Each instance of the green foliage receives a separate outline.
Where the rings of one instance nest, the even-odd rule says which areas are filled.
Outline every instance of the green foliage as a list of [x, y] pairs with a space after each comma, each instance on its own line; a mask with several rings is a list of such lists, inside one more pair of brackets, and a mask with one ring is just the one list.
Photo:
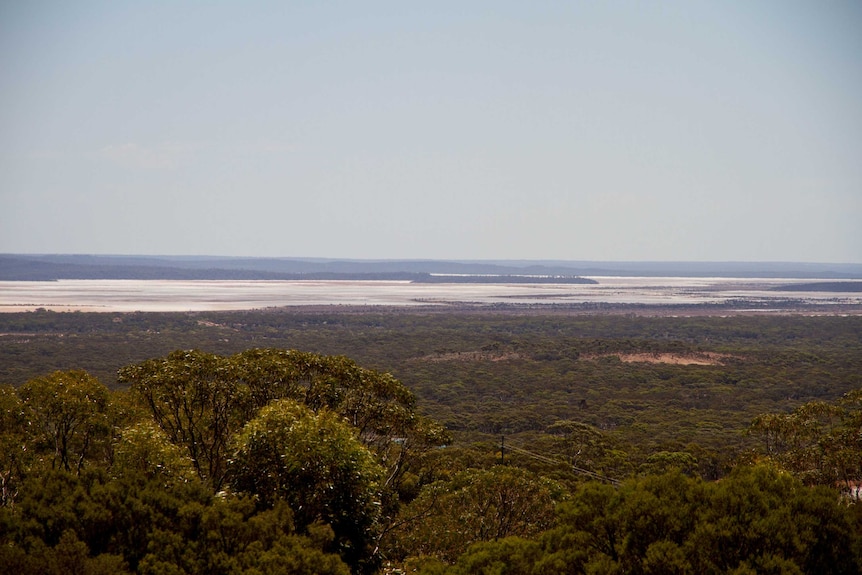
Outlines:
[[33, 549], [28, 553], [19, 547], [6, 545], [0, 548], [0, 563], [7, 572], [19, 575], [66, 575], [70, 574], [91, 575], [123, 575], [129, 572], [123, 558], [117, 555], [103, 554], [94, 557], [90, 556], [87, 545], [80, 541], [73, 531], [66, 531], [56, 546], [47, 547], [40, 543], [35, 543]]
[[[549, 457], [563, 464], [555, 474], [562, 477], [571, 476], [572, 469], [587, 477], [605, 476], [613, 478], [628, 476], [631, 472], [630, 455], [622, 450], [616, 437], [589, 424], [573, 420], [555, 421], [543, 435], [528, 442], [528, 446], [532, 451]], [[546, 473], [554, 473], [549, 468]]]
[[315, 413], [307, 407], [292, 400], [278, 400], [263, 408], [258, 415], [246, 425], [236, 439], [237, 448], [232, 458], [229, 477], [232, 489], [253, 495], [267, 508], [281, 501], [287, 502], [293, 512], [297, 527], [302, 531], [318, 521], [332, 526], [338, 551], [354, 566], [370, 557], [380, 515], [379, 483], [384, 472], [372, 454], [358, 439], [355, 431], [338, 415], [326, 408]]
[[[409, 451], [402, 447], [408, 440], [413, 451], [422, 451], [446, 439], [440, 427], [414, 415], [414, 396], [392, 375], [362, 368], [345, 357], [327, 357], [291, 350], [254, 349], [229, 357], [193, 351], [171, 353], [165, 358], [150, 360], [120, 369], [120, 381], [128, 385], [172, 443], [183, 446], [200, 476], [218, 490], [224, 483], [230, 438], [262, 408], [278, 398], [299, 401], [314, 411], [328, 409], [339, 413], [355, 428], [366, 443], [374, 446], [382, 461], [390, 467], [393, 485], [403, 472]], [[394, 436], [405, 439], [397, 446], [391, 440]]]
[[618, 489], [603, 485], [591, 485], [575, 492], [571, 500], [561, 505], [558, 525], [541, 537], [547, 556], [540, 561], [568, 572], [679, 573], [775, 572], [792, 573], [859, 573], [860, 566], [853, 519], [847, 507], [836, 498], [834, 491], [807, 488], [791, 476], [768, 467], [742, 467], [721, 482], [707, 483], [676, 473], [628, 481]]
[[497, 540], [511, 536], [531, 537], [550, 527], [554, 519], [554, 508], [564, 495], [562, 488], [553, 482], [521, 469], [503, 466], [497, 466], [486, 470], [467, 470], [457, 474], [449, 481], [441, 481], [426, 486], [415, 500], [404, 508], [399, 516], [400, 526], [390, 534], [390, 554], [404, 556], [433, 556], [452, 563], [473, 542]]
[[[859, 573], [861, 508], [832, 489], [805, 487], [862, 477], [862, 394], [860, 318], [647, 318], [479, 313], [334, 313], [273, 311], [214, 314], [4, 314], [0, 344], [0, 373], [15, 384], [27, 370], [93, 364], [108, 379], [117, 366], [130, 392], [109, 391], [84, 372], [58, 372], [15, 388], [0, 385], [0, 565], [14, 573], [339, 573], [372, 571], [382, 558], [417, 573]], [[615, 354], [701, 353], [707, 351], [728, 354], [719, 365], [678, 365], [622, 362]], [[768, 466], [745, 467], [738, 458], [761, 440]], [[575, 468], [627, 481], [618, 486], [589, 482]], [[372, 366], [385, 366], [400, 377], [361, 367], [345, 357], [318, 354], [346, 352]], [[263, 345], [299, 345], [316, 353], [244, 347]], [[506, 433], [506, 467], [499, 467], [499, 433]], [[434, 418], [447, 422], [456, 445], [434, 449], [453, 440]], [[192, 345], [212, 352], [167, 352]], [[765, 413], [745, 436], [741, 433], [758, 413]]]
[[59, 469], [28, 478], [17, 505], [0, 509], [0, 564], [21, 565], [23, 573], [122, 573], [127, 569], [139, 573], [208, 573], [216, 575], [263, 573], [319, 573], [345, 575], [350, 571], [339, 557], [329, 552], [333, 536], [301, 536], [295, 532], [291, 510], [286, 502], [278, 501], [271, 509], [260, 511], [251, 499], [228, 496], [214, 497], [204, 484], [196, 479], [174, 482], [167, 489], [162, 477], [149, 478], [144, 474], [134, 475], [129, 468], [122, 477], [114, 479], [94, 471], [76, 475]]
[[148, 409], [154, 420], [172, 443], [183, 446], [201, 478], [211, 483], [217, 491], [224, 480], [227, 445], [231, 436], [252, 413], [249, 390], [237, 376], [232, 365], [221, 357], [196, 351], [185, 352], [177, 351], [162, 359], [156, 359], [123, 368], [119, 375], [120, 381], [131, 384], [132, 390]]
[[[759, 413], [785, 413], [809, 401], [833, 401], [850, 390], [862, 387], [862, 318], [786, 316], [732, 317], [683, 317], [689, 310], [676, 310], [682, 317], [641, 317], [609, 314], [581, 315], [550, 307], [537, 310], [430, 308], [392, 311], [296, 309], [233, 312], [104, 314], [37, 312], [0, 315], [0, 380], [17, 385], [55, 369], [82, 366], [114, 389], [118, 368], [168, 354], [171, 350], [195, 348], [228, 357], [253, 347], [300, 348], [319, 354], [346, 354], [366, 367], [389, 370], [415, 394], [422, 413], [441, 423], [462, 441], [482, 441], [484, 434], [537, 434], [559, 420], [578, 421], [600, 430], [625, 452], [626, 465], [613, 464], [624, 475], [639, 469], [654, 452], [688, 452], [697, 458], [697, 474], [713, 479], [724, 475], [737, 457], [755, 445], [752, 437], [740, 434]], [[729, 354], [717, 365], [674, 365], [621, 362], [614, 354], [697, 354], [707, 352]], [[290, 359], [249, 352], [249, 364], [272, 362], [276, 373]], [[394, 466], [401, 454], [394, 450], [388, 463]]]
[[15, 388], [8, 385], [0, 385], [0, 507], [11, 504], [17, 495], [20, 483], [29, 465], [31, 454], [26, 447], [28, 440], [26, 432], [26, 418], [24, 413], [23, 404]]
[[803, 404], [789, 413], [771, 413], [763, 414], [754, 419], [748, 432], [762, 439], [762, 452], [770, 461], [795, 474], [808, 484], [833, 485], [837, 483], [849, 488], [862, 477], [862, 391], [856, 390], [844, 395], [839, 401], [832, 403], [817, 401]]
[[453, 568], [448, 570], [446, 574], [457, 575], [530, 575], [536, 572], [536, 567], [542, 556], [542, 551], [539, 543], [514, 536], [497, 540], [478, 543], [471, 546], [468, 551], [460, 556]]
[[38, 452], [50, 454], [52, 467], [59, 467], [68, 471], [74, 469], [79, 474], [89, 454], [95, 451], [96, 443], [107, 441], [109, 436], [109, 427], [107, 415], [109, 390], [94, 378], [83, 371], [58, 372], [46, 377], [32, 380], [21, 387], [19, 392], [27, 425], [35, 429], [36, 433], [30, 436], [33, 448]]
[[[26, 573], [70, 569], [74, 572], [199, 573], [346, 573], [372, 571], [377, 563], [377, 538], [397, 511], [399, 487], [415, 459], [448, 438], [438, 424], [415, 414], [413, 396], [391, 375], [361, 368], [347, 358], [277, 350], [252, 350], [229, 358], [195, 351], [180, 352], [124, 368], [120, 377], [131, 384], [132, 394], [111, 392], [84, 371], [61, 372], [29, 381], [19, 389], [0, 386], [0, 494], [0, 559]], [[220, 491], [231, 472], [229, 490]]]
[[[409, 573], [459, 575], [470, 573], [542, 575], [553, 573], [659, 574], [786, 573], [861, 573], [858, 524], [852, 509], [838, 499], [834, 490], [807, 487], [789, 474], [767, 466], [742, 467], [720, 482], [709, 483], [675, 472], [632, 479], [617, 487], [598, 483], [586, 483], [573, 492], [570, 499], [560, 504], [554, 526], [529, 538], [511, 537], [491, 538], [460, 550], [455, 558], [438, 556], [446, 562], [412, 559], [405, 562]], [[415, 557], [425, 557], [428, 549], [420, 548]], [[436, 525], [438, 519], [430, 516], [424, 520]], [[452, 526], [444, 523], [441, 532]]]
[[690, 475], [695, 475], [697, 470], [697, 460], [691, 453], [685, 452], [678, 452], [660, 451], [649, 456], [641, 467], [642, 472], [647, 474], [660, 475], [674, 470], [678, 470]]
[[362, 435], [373, 434], [391, 436], [406, 429], [412, 420], [415, 400], [412, 394], [390, 374], [364, 369], [344, 356], [324, 356], [292, 350], [264, 349], [251, 349], [230, 358], [228, 362], [237, 366], [239, 379], [247, 385], [254, 399], [254, 407], [261, 408], [274, 399], [292, 399], [303, 403], [315, 411], [324, 408], [339, 411]]
[[162, 479], [168, 488], [177, 481], [184, 482], [192, 480], [195, 476], [195, 469], [192, 461], [181, 447], [171, 442], [166, 434], [151, 420], [144, 420], [123, 430], [114, 448], [115, 457], [112, 469], [117, 477], [144, 477], [149, 480]]

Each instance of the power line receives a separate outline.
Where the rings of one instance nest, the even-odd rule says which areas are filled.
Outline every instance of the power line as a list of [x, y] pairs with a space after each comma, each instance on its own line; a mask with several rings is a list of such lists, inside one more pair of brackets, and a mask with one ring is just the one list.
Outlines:
[[519, 453], [551, 465], [560, 465], [570, 467], [576, 472], [594, 479], [612, 484], [613, 485], [619, 485], [620, 481], [571, 464], [567, 462], [530, 451], [520, 447], [514, 446], [510, 440], [508, 447], [509, 451]]

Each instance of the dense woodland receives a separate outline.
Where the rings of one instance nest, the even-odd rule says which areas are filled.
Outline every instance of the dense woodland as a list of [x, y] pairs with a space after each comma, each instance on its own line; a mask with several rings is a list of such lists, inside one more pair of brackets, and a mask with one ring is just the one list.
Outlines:
[[640, 317], [621, 315], [580, 315], [534, 310], [373, 310], [332, 309], [180, 314], [0, 313], [0, 565], [21, 573], [571, 573], [857, 573], [862, 572], [862, 515], [855, 486], [862, 477], [862, 317]]

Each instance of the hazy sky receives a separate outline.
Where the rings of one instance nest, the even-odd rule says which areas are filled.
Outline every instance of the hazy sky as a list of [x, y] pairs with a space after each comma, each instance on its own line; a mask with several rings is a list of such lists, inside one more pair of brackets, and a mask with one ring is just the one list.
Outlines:
[[493, 259], [862, 261], [862, 1], [562, 2], [253, 2], [27, 1], [0, 1], [0, 252]]

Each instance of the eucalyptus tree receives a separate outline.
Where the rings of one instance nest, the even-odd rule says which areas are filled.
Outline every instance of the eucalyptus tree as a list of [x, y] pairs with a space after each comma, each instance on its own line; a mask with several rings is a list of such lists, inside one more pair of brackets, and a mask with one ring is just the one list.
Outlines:
[[504, 466], [495, 466], [489, 469], [469, 469], [456, 474], [450, 481], [439, 481], [426, 486], [416, 499], [402, 509], [397, 527], [391, 530], [388, 545], [393, 555], [404, 557], [430, 556], [453, 563], [472, 543], [498, 540], [512, 536], [533, 537], [552, 526], [555, 520], [555, 506], [565, 498], [565, 492], [559, 484], [520, 468]]
[[4, 506], [12, 503], [16, 497], [21, 480], [25, 473], [31, 453], [26, 448], [27, 439], [26, 430], [26, 420], [23, 409], [23, 404], [15, 388], [10, 385], [0, 385], [0, 506]]
[[52, 467], [80, 472], [87, 458], [97, 444], [110, 441], [110, 430], [108, 414], [109, 400], [109, 389], [83, 370], [68, 371], [58, 371], [46, 377], [32, 379], [20, 388], [19, 393], [23, 406], [23, 413], [37, 449], [50, 455]]
[[114, 460], [111, 468], [115, 477], [122, 478], [142, 478], [148, 480], [160, 479], [164, 487], [169, 487], [176, 482], [190, 481], [195, 475], [194, 465], [183, 448], [171, 442], [165, 433], [151, 420], [143, 420], [122, 430], [114, 448]]
[[248, 386], [243, 383], [234, 366], [227, 358], [197, 351], [176, 351], [161, 359], [154, 359], [122, 368], [119, 372], [119, 382], [130, 384], [133, 392], [147, 408], [158, 426], [164, 431], [170, 441], [185, 448], [197, 473], [216, 490], [220, 489], [226, 469], [226, 449], [231, 436], [248, 418], [251, 410]]
[[244, 427], [236, 439], [236, 449], [231, 459], [229, 485], [232, 490], [253, 495], [266, 509], [286, 500], [292, 510], [296, 526], [301, 532], [316, 523], [328, 524], [333, 529], [337, 549], [347, 563], [359, 569], [371, 556], [380, 520], [380, 489], [384, 471], [372, 452], [358, 439], [356, 431], [338, 414], [325, 408], [315, 413], [303, 404], [287, 399], [272, 402]]
[[788, 413], [765, 413], [754, 419], [748, 432], [762, 439], [762, 453], [772, 461], [797, 475], [808, 484], [834, 484], [841, 481], [848, 486], [862, 478], [862, 395], [862, 390], [855, 390], [846, 394], [835, 403], [817, 401], [805, 403]]
[[176, 351], [163, 358], [149, 360], [120, 370], [119, 381], [128, 385], [171, 441], [186, 448], [198, 473], [217, 490], [221, 488], [227, 467], [227, 448], [232, 436], [261, 409], [274, 400], [289, 399], [303, 404], [313, 411], [326, 409], [336, 412], [356, 429], [361, 440], [374, 450], [387, 470], [386, 486], [395, 490], [409, 463], [416, 455], [448, 440], [448, 436], [439, 425], [416, 414], [413, 394], [392, 375], [363, 368], [344, 356], [327, 356], [292, 350], [270, 349], [252, 349], [232, 356], [220, 356], [197, 351]]

